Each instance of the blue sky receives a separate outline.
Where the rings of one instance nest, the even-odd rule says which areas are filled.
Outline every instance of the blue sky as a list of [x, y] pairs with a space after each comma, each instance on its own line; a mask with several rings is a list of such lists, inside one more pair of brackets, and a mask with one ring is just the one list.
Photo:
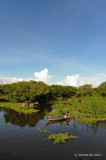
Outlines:
[[[99, 82], [106, 81], [106, 53], [105, 55], [106, 47], [106, 10], [105, 8], [106, 4], [106, 0], [52, 0], [54, 1], [46, 0], [1, 0], [0, 3], [0, 78], [11, 78], [13, 77], [26, 79], [30, 78], [34, 79], [34, 72], [40, 72], [46, 68], [47, 68], [49, 72], [48, 74], [52, 76], [51, 83], [55, 83], [60, 81], [64, 81], [67, 75], [71, 75], [70, 76], [79, 74], [81, 78], [82, 77], [94, 78], [99, 76]], [[100, 80], [100, 75], [103, 77]], [[47, 77], [47, 71], [46, 74]]]

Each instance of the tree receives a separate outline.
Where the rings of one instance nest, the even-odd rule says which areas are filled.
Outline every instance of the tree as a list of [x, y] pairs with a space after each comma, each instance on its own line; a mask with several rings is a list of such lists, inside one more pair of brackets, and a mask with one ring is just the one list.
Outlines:
[[91, 84], [85, 84], [87, 85], [80, 86], [78, 89], [77, 95], [78, 97], [83, 96], [92, 96], [93, 92], [93, 89]]
[[106, 96], [106, 82], [102, 82], [104, 83], [101, 83], [99, 87], [97, 87], [97, 93], [104, 97]]

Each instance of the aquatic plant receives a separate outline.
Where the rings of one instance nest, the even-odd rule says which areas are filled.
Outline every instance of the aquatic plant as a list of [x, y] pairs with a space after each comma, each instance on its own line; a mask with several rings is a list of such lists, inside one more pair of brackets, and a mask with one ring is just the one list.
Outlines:
[[72, 135], [70, 136], [69, 137], [69, 132], [65, 132], [67, 133], [63, 133], [51, 134], [47, 139], [49, 140], [53, 139], [54, 141], [53, 145], [54, 144], [59, 143], [65, 143], [67, 141], [65, 140], [72, 139], [76, 139], [77, 137]]
[[62, 100], [61, 101], [59, 100], [54, 103], [52, 107], [53, 109], [53, 111], [48, 114], [51, 115], [55, 117], [57, 117], [61, 115], [62, 115], [63, 111], [65, 114], [68, 110], [70, 113], [71, 119], [73, 119], [77, 122], [84, 123], [96, 123], [98, 121], [102, 121], [106, 120], [106, 97], [97, 96], [97, 95], [95, 96], [89, 96], [89, 97], [87, 96], [82, 98], [80, 102], [77, 98], [73, 98], [72, 101], [64, 100], [66, 101]]
[[[49, 135], [50, 136], [46, 139], [49, 140], [53, 139], [54, 141], [53, 145], [54, 144], [59, 143], [65, 143], [67, 139], [76, 139], [77, 137], [78, 136], [70, 135], [69, 136], [69, 132], [65, 132], [67, 133], [57, 133], [56, 135], [56, 133]], [[50, 131], [43, 129], [39, 128], [38, 130], [42, 133], [50, 133]]]
[[58, 117], [65, 114], [68, 110], [69, 112], [70, 106], [69, 104], [65, 104], [65, 102], [61, 100], [57, 100], [52, 106], [52, 110], [54, 111], [48, 113], [48, 115], [55, 116], [53, 117]]
[[38, 130], [42, 133], [50, 133], [50, 131], [43, 129], [39, 128]]
[[99, 121], [106, 121], [106, 118], [99, 117], [101, 118], [93, 117], [79, 117], [81, 118], [77, 118], [76, 121], [76, 122], [83, 123], [87, 123], [85, 124], [90, 123], [95, 123]]
[[81, 113], [85, 113], [95, 115], [103, 115], [101, 116], [106, 115], [106, 98], [99, 96], [93, 96], [91, 97], [84, 97], [81, 102], [77, 101], [77, 100], [73, 102], [72, 107], [73, 108], [77, 110], [77, 111]]
[[38, 112], [39, 110], [31, 108], [23, 107], [22, 108], [22, 103], [18, 103], [6, 102], [0, 102], [0, 107], [9, 108], [16, 111], [16, 112], [20, 112], [25, 114], [29, 114]]

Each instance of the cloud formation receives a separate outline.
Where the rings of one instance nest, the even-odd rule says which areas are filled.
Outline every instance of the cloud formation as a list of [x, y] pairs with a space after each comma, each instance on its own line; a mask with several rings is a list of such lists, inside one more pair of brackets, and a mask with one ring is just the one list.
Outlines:
[[67, 75], [66, 78], [62, 81], [56, 83], [59, 85], [72, 86], [76, 87], [81, 86], [86, 84], [90, 84], [94, 87], [96, 87], [100, 85], [100, 83], [102, 83], [104, 78], [106, 78], [106, 75], [104, 74], [99, 74], [98, 76], [94, 77], [82, 77], [78, 74], [74, 75], [71, 76]]
[[5, 84], [9, 83], [10, 84], [11, 83], [20, 82], [24, 80], [25, 79], [19, 78], [21, 79], [17, 78], [13, 77], [15, 78], [0, 78], [0, 84]]
[[45, 69], [40, 72], [36, 72], [34, 73], [35, 79], [35, 81], [43, 81], [44, 83], [48, 83], [49, 81], [52, 77], [53, 76], [49, 76], [48, 73], [48, 69], [47, 68]]
[[71, 76], [67, 75], [65, 79], [62, 81], [56, 83], [60, 85], [71, 86], [78, 86], [79, 82], [79, 79], [80, 75], [78, 74], [74, 75]]
[[[106, 79], [106, 74], [100, 74], [94, 77], [81, 77], [80, 74], [76, 74], [74, 75], [67, 75], [65, 79], [59, 82], [55, 83], [56, 84], [66, 86], [72, 86], [76, 87], [81, 86], [86, 84], [90, 84], [94, 87], [96, 87], [100, 85], [100, 83], [104, 82]], [[41, 81], [45, 83], [50, 85], [50, 81], [52, 78], [53, 77], [48, 75], [48, 70], [46, 67], [45, 69], [39, 72], [35, 72], [34, 75], [35, 79], [33, 80], [37, 81]], [[25, 81], [30, 81], [31, 79], [15, 78], [0, 78], [0, 84], [5, 84], [9, 83], [20, 82], [24, 80]]]

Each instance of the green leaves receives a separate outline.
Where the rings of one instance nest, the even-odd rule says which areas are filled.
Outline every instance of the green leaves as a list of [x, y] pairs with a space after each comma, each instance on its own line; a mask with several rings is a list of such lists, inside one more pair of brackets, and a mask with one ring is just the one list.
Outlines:
[[65, 132], [67, 133], [63, 133], [53, 134], [48, 137], [48, 141], [49, 140], [53, 139], [54, 141], [53, 145], [54, 144], [59, 143], [65, 143], [67, 141], [65, 140], [72, 139], [76, 139], [77, 137], [72, 135], [70, 136], [69, 137], [69, 132]]
[[[77, 137], [78, 136], [69, 135], [69, 132], [65, 132], [67, 133], [59, 133], [55, 134], [57, 133], [49, 135], [47, 139], [48, 140], [52, 140], [53, 139], [54, 140], [53, 144], [61, 143], [65, 143], [67, 141], [65, 140], [72, 139], [76, 139]], [[38, 130], [42, 133], [50, 133], [50, 131], [39, 128]]]
[[106, 97], [106, 82], [102, 82], [104, 83], [101, 83], [99, 87], [98, 86], [97, 91], [101, 96]]
[[38, 130], [42, 133], [50, 133], [50, 131], [39, 128]]
[[18, 103], [4, 102], [0, 102], [0, 107], [9, 108], [17, 112], [28, 114], [30, 114], [38, 112], [40, 110], [30, 108], [22, 107], [22, 103]]
[[65, 98], [66, 97], [70, 97], [75, 96], [77, 92], [77, 88], [76, 87], [68, 86], [54, 85], [53, 85], [50, 87], [52, 96], [56, 98], [57, 97], [61, 97]]
[[0, 86], [0, 89], [2, 93], [3, 94], [7, 97], [9, 101], [24, 102], [26, 99], [32, 101], [36, 101], [36, 100], [39, 96], [39, 99], [41, 99], [40, 96], [45, 98], [45, 100], [48, 95], [50, 91], [49, 86], [48, 86], [42, 82], [38, 82], [34, 81], [30, 80], [32, 81], [27, 82], [29, 81], [24, 81], [16, 83], [9, 84], [3, 85]]

